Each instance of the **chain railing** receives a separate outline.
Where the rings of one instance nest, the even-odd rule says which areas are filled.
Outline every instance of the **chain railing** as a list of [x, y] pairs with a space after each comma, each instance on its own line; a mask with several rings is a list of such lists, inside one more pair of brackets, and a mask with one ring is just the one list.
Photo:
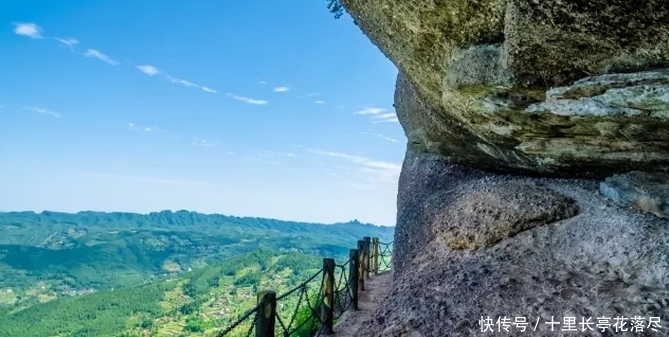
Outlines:
[[[277, 337], [313, 337], [334, 334], [333, 325], [346, 312], [351, 309], [358, 311], [358, 293], [365, 290], [365, 279], [369, 279], [371, 274], [376, 275], [390, 269], [391, 265], [393, 243], [382, 243], [376, 238], [365, 237], [357, 242], [357, 249], [350, 249], [349, 258], [345, 263], [337, 265], [333, 258], [324, 258], [322, 269], [296, 287], [277, 297], [275, 292], [271, 290], [260, 291], [257, 295], [257, 305], [216, 335], [218, 337]], [[297, 304], [293, 310], [288, 310], [288, 315], [276, 313], [277, 302], [292, 296], [298, 296]], [[313, 284], [320, 277], [320, 284]]]

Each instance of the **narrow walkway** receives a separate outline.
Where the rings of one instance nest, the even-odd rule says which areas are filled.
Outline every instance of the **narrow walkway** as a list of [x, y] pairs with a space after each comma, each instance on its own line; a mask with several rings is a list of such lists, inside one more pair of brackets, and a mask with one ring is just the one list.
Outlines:
[[339, 322], [334, 327], [335, 337], [359, 337], [357, 333], [366, 322], [373, 320], [376, 312], [379, 299], [385, 296], [391, 289], [391, 281], [392, 283], [391, 270], [375, 276], [372, 276], [371, 279], [365, 280], [365, 291], [359, 291], [359, 311], [349, 310], [343, 314]]

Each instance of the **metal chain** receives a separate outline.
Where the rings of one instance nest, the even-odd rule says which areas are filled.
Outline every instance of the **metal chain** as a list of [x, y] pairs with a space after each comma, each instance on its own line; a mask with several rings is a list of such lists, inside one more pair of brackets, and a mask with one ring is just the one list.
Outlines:
[[[322, 269], [313, 275], [306, 281], [282, 295], [277, 297], [277, 301], [281, 300], [292, 294], [296, 291], [301, 290], [296, 307], [287, 327], [279, 316], [276, 316], [282, 329], [285, 337], [297, 331], [310, 321], [310, 329], [309, 327], [310, 334], [314, 329], [314, 325], [316, 322], [316, 318], [320, 325], [317, 336], [321, 336], [325, 325], [319, 312], [312, 306], [307, 289], [308, 284], [324, 271]], [[340, 318], [344, 312], [350, 310], [352, 294], [346, 271], [346, 266], [351, 262], [351, 258], [347, 262], [341, 265], [335, 265], [335, 267], [341, 268], [340, 278], [334, 291], [335, 297], [334, 305], [336, 306], [339, 312], [335, 319]], [[234, 322], [228, 327], [215, 336], [218, 337], [223, 337], [255, 313], [253, 321], [246, 336], [251, 336], [255, 326], [260, 306], [260, 303], [256, 307], [246, 312], [241, 318]], [[379, 245], [384, 247], [379, 254], [379, 256], [385, 271], [390, 268], [390, 263], [386, 258], [392, 257], [392, 248], [393, 242], [385, 243], [379, 241]], [[311, 313], [310, 316], [293, 329], [291, 329], [303, 300], [305, 301], [308, 308]], [[320, 291], [316, 298], [316, 307], [322, 301]], [[324, 278], [326, 277], [325, 272], [321, 284], [322, 289]], [[364, 264], [360, 263], [361, 270]], [[344, 292], [344, 296], [340, 295]]]

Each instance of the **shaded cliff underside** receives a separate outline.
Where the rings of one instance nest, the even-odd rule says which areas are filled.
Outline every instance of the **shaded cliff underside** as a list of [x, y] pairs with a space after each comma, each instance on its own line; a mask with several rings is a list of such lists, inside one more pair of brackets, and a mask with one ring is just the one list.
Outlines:
[[[562, 176], [600, 177], [633, 169], [665, 168], [669, 165], [669, 108], [669, 72], [647, 73], [667, 66], [669, 59], [669, 2], [657, 0], [595, 0], [591, 1], [567, 0], [526, 1], [522, 0], [421, 0], [341, 0], [364, 34], [398, 67], [405, 78], [400, 80], [412, 83], [422, 107], [399, 117], [409, 139], [418, 151], [443, 154], [450, 162], [517, 173]], [[597, 77], [618, 72], [618, 77]]]

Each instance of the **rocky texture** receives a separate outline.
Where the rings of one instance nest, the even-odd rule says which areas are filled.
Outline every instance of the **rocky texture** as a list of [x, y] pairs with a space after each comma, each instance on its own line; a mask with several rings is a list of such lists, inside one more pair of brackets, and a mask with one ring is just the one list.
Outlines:
[[[512, 326], [510, 336], [669, 336], [669, 222], [652, 215], [630, 211], [611, 202], [598, 191], [599, 181], [591, 180], [537, 178], [496, 175], [449, 163], [442, 156], [418, 153], [408, 149], [400, 179], [395, 249], [393, 264], [393, 290], [380, 301], [374, 319], [365, 323], [356, 336], [413, 336], [434, 337], [495, 335], [490, 332], [483, 333], [478, 322], [481, 316], [493, 318], [524, 316], [533, 324], [540, 318], [539, 331], [517, 332]], [[562, 323], [552, 333], [546, 323], [552, 317], [563, 323], [563, 317], [588, 318], [624, 316], [661, 317], [663, 327], [657, 332], [582, 332], [560, 331]], [[481, 235], [481, 228], [506, 228], [513, 223], [518, 232], [493, 244], [449, 248], [448, 239], [455, 230], [463, 237]], [[467, 209], [461, 205], [476, 205], [476, 209]], [[525, 199], [528, 204], [525, 208], [521, 206]], [[574, 205], [579, 208], [574, 216]]]
[[669, 168], [669, 125], [669, 72], [660, 69], [669, 63], [669, 2], [662, 0], [591, 0], [551, 0], [539, 1], [517, 0], [341, 0], [360, 28], [407, 77], [398, 79], [398, 92], [410, 92], [419, 103], [397, 103], [423, 107], [399, 115], [407, 135], [417, 150], [445, 155], [451, 162], [518, 173], [535, 173], [543, 175], [601, 177], [634, 169]]
[[669, 219], [669, 174], [656, 172], [652, 173], [646, 172], [634, 171], [624, 174], [615, 176], [608, 178], [600, 184], [600, 189], [601, 193], [622, 206], [634, 208], [651, 213], [663, 218]]
[[[490, 182], [484, 178], [473, 182], [466, 189], [452, 190], [442, 196], [453, 199], [452, 205], [445, 209], [441, 208], [439, 216], [434, 220], [444, 225], [438, 227], [435, 232], [435, 237], [442, 239], [450, 249], [466, 249], [488, 247], [531, 228], [574, 216], [578, 209], [573, 199], [566, 197], [546, 188], [524, 184]], [[440, 203], [445, 201], [440, 198]]]

